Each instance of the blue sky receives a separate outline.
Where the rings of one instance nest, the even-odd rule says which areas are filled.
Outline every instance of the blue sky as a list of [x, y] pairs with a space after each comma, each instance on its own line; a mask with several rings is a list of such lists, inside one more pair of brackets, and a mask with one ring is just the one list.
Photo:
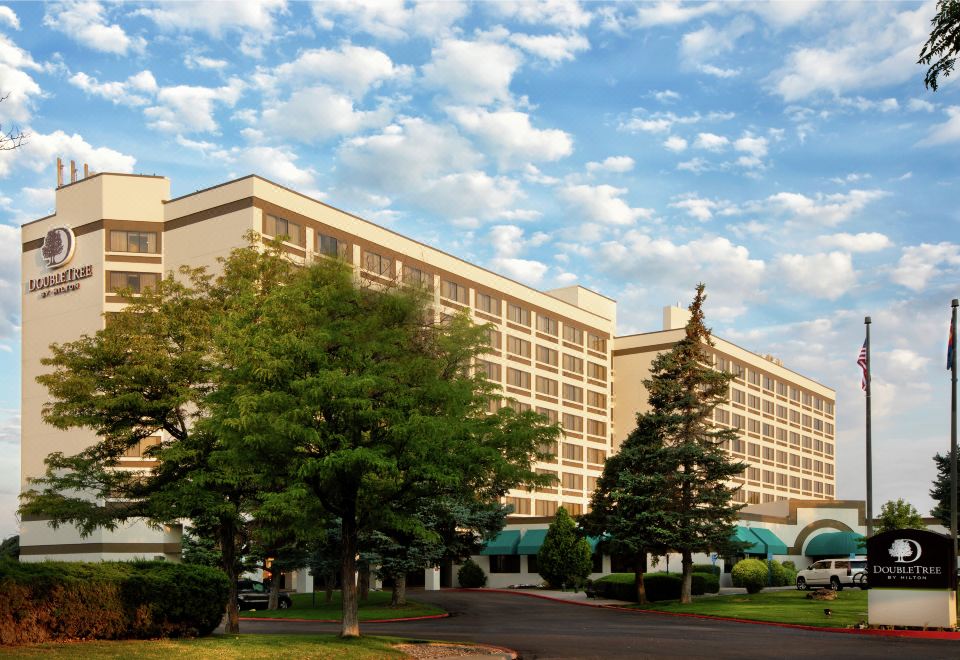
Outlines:
[[924, 68], [915, 63], [935, 9], [928, 3], [650, 3], [502, 2], [477, 4], [333, 1], [313, 4], [264, 0], [239, 3], [13, 3], [0, 8], [0, 117], [3, 127], [19, 126], [32, 136], [24, 148], [0, 156], [0, 537], [12, 533], [19, 464], [19, 225], [52, 211], [56, 156], [88, 163], [94, 170], [166, 174], [176, 196], [254, 172], [542, 289], [579, 282], [618, 300], [620, 333], [659, 329], [661, 306], [689, 299], [698, 280], [708, 283], [708, 319], [718, 335], [757, 352], [775, 354], [789, 366], [838, 390], [838, 495], [850, 499], [864, 498], [863, 402], [856, 363], [866, 314], [873, 316], [875, 504], [903, 496], [927, 514], [934, 453], [949, 447], [949, 386], [944, 351], [950, 299], [960, 295], [960, 173], [960, 92], [949, 78], [935, 94], [923, 89]]

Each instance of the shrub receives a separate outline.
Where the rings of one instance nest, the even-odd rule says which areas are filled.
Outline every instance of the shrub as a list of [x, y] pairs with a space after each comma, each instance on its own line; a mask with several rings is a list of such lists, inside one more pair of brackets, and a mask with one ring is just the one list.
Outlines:
[[482, 568], [470, 559], [467, 559], [458, 571], [457, 575], [459, 586], [466, 588], [480, 588], [485, 586], [487, 582], [487, 577]]
[[627, 601], [636, 601], [636, 595], [634, 578], [634, 574], [630, 573], [616, 573], [604, 576], [594, 581], [593, 585], [596, 592], [599, 597]]
[[786, 560], [781, 563], [783, 567], [792, 571], [795, 573], [797, 569], [794, 561], [790, 560]]
[[77, 562], [24, 563], [5, 561], [0, 564], [0, 592], [5, 596], [0, 601], [0, 645], [32, 643], [69, 639], [111, 639], [198, 635], [206, 635], [212, 632], [223, 617], [228, 595], [228, 580], [221, 571], [207, 567], [187, 566], [159, 561], [85, 563]]
[[744, 559], [735, 564], [731, 572], [732, 581], [734, 586], [746, 588], [747, 592], [751, 594], [757, 593], [763, 589], [768, 583], [768, 569], [765, 562], [757, 559]]
[[554, 589], [563, 585], [576, 588], [592, 572], [592, 555], [588, 541], [577, 536], [575, 523], [564, 507], [559, 507], [554, 520], [548, 530], [537, 556], [538, 572]]
[[719, 592], [719, 577], [713, 573], [704, 573], [696, 572], [692, 574], [692, 595], [700, 595]]
[[712, 564], [692, 564], [692, 573], [706, 573], [715, 575], [719, 577], [721, 573], [720, 567]]

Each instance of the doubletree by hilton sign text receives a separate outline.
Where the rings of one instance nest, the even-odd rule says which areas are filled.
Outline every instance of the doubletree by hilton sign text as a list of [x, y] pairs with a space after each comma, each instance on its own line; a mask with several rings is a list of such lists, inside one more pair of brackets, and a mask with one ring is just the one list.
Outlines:
[[905, 529], [886, 532], [878, 534], [867, 540], [868, 574], [869, 587], [915, 589], [955, 589], [955, 561], [950, 538], [945, 536], [924, 530]]
[[32, 292], [39, 291], [41, 299], [53, 295], [58, 295], [79, 289], [81, 280], [93, 276], [93, 266], [89, 265], [59, 270], [71, 260], [74, 254], [76, 243], [74, 232], [68, 227], [56, 227], [49, 230], [45, 236], [41, 250], [41, 254], [48, 269], [56, 272], [28, 280], [28, 290]]

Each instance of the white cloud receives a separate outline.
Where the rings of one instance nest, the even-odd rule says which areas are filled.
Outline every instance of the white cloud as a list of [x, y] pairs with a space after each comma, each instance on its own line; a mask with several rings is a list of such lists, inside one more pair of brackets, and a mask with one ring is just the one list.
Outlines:
[[948, 115], [949, 119], [945, 122], [934, 126], [930, 129], [926, 137], [921, 140], [918, 144], [922, 146], [933, 146], [960, 141], [960, 106], [949, 106], [943, 110]]
[[289, 149], [263, 146], [256, 146], [243, 149], [233, 155], [234, 163], [242, 167], [245, 173], [254, 171], [270, 179], [286, 185], [300, 189], [313, 186], [315, 177], [313, 170], [309, 168], [304, 168], [297, 165], [298, 155]]
[[689, 146], [686, 139], [676, 136], [670, 136], [663, 142], [663, 146], [667, 149], [676, 153], [684, 151]]
[[383, 39], [395, 41], [405, 40], [415, 35], [431, 38], [446, 36], [453, 32], [455, 24], [468, 14], [469, 9], [466, 3], [453, 0], [441, 2], [415, 2], [408, 6], [404, 0], [326, 0], [310, 5], [317, 24], [324, 29], [332, 29], [337, 23], [353, 32], [361, 31]]
[[850, 253], [835, 251], [833, 252], [808, 255], [794, 254], [784, 254], [777, 259], [777, 266], [787, 284], [798, 291], [820, 298], [836, 300], [856, 285], [856, 274], [854, 270]]
[[520, 0], [510, 1], [502, 0], [497, 2], [486, 3], [482, 6], [486, 9], [501, 17], [536, 26], [549, 25], [555, 27], [569, 29], [577, 29], [587, 27], [593, 18], [577, 0]]
[[590, 44], [586, 37], [576, 34], [531, 35], [523, 34], [511, 34], [510, 41], [514, 44], [530, 54], [546, 60], [553, 64], [557, 64], [561, 62], [574, 60], [578, 52], [589, 50]]
[[709, 163], [704, 159], [699, 157], [695, 157], [690, 160], [681, 162], [677, 164], [676, 169], [682, 171], [689, 171], [693, 173], [700, 173], [708, 170], [710, 167]]
[[635, 165], [634, 159], [628, 156], [612, 156], [605, 159], [601, 162], [587, 162], [586, 167], [587, 171], [591, 173], [601, 172], [624, 173], [632, 170]]
[[723, 79], [737, 77], [742, 71], [742, 69], [724, 68], [709, 64], [703, 64], [698, 67], [699, 71], [708, 75]]
[[955, 283], [957, 279], [957, 270], [960, 265], [960, 245], [947, 242], [941, 242], [936, 244], [923, 243], [916, 246], [908, 246], [903, 248], [901, 256], [891, 275], [892, 281], [914, 291], [919, 291], [925, 288], [932, 277], [944, 271], [949, 274], [949, 283]]
[[5, 6], [0, 6], [0, 24], [4, 24], [15, 30], [20, 30], [20, 25], [19, 18], [12, 8]]
[[484, 105], [497, 101], [510, 101], [509, 87], [514, 74], [521, 64], [521, 56], [513, 49], [503, 44], [490, 41], [466, 41], [448, 38], [432, 49], [431, 60], [422, 67], [425, 84], [442, 89], [455, 100], [463, 103]]
[[630, 132], [641, 132], [658, 133], [667, 132], [675, 125], [688, 125], [703, 122], [713, 122], [726, 121], [735, 117], [734, 113], [711, 112], [706, 115], [695, 113], [693, 115], [681, 116], [671, 112], [657, 112], [648, 114], [641, 108], [634, 108], [631, 118], [620, 122], [618, 129]]
[[862, 173], [852, 172], [843, 177], [834, 177], [830, 179], [833, 182], [838, 184], [853, 183], [873, 178], [869, 173]]
[[312, 49], [301, 52], [295, 60], [280, 65], [266, 72], [261, 72], [263, 83], [271, 85], [278, 81], [289, 84], [296, 88], [304, 87], [316, 82], [330, 83], [360, 98], [372, 89], [376, 89], [386, 81], [409, 78], [412, 74], [412, 67], [398, 66], [383, 52], [373, 47], [357, 46], [345, 43], [338, 50], [322, 49]]
[[855, 189], [845, 193], [825, 194], [819, 193], [812, 197], [797, 193], [781, 192], [770, 196], [765, 203], [767, 210], [784, 214], [796, 221], [832, 226], [840, 223], [859, 213], [872, 202], [886, 197], [888, 193], [881, 190], [859, 190]]
[[881, 360], [887, 363], [887, 367], [891, 370], [898, 372], [909, 372], [918, 373], [923, 372], [931, 361], [930, 358], [921, 355], [910, 349], [899, 348], [880, 353]]
[[680, 94], [670, 89], [656, 92], [653, 94], [654, 98], [660, 102], [665, 104], [675, 102], [681, 98]]
[[537, 247], [542, 245], [550, 238], [540, 231], [529, 239], [525, 238], [523, 229], [515, 225], [496, 225], [491, 228], [488, 236], [493, 247], [495, 256], [490, 261], [491, 268], [508, 276], [530, 285], [535, 286], [539, 284], [548, 270], [547, 266], [540, 261], [518, 258], [527, 247]]
[[353, 134], [365, 129], [382, 127], [389, 122], [393, 115], [393, 110], [386, 104], [374, 110], [366, 111], [356, 108], [352, 99], [323, 85], [296, 90], [286, 101], [268, 103], [262, 113], [263, 122], [274, 134], [308, 143], [325, 140], [338, 136]]
[[766, 156], [769, 144], [767, 139], [763, 137], [755, 136], [748, 132], [744, 132], [743, 136], [734, 141], [733, 146], [736, 151], [747, 153], [757, 158], [762, 158]]
[[13, 151], [0, 151], [0, 177], [7, 176], [13, 167], [25, 168], [38, 173], [48, 170], [58, 155], [67, 160], [73, 159], [79, 163], [87, 163], [92, 170], [99, 172], [114, 172], [127, 173], [132, 172], [136, 162], [135, 158], [106, 147], [93, 147], [79, 134], [69, 135], [59, 130], [49, 134], [31, 132], [30, 140], [26, 141], [21, 148]]
[[197, 54], [191, 53], [184, 56], [184, 64], [188, 69], [221, 70], [225, 68], [229, 65], [228, 60], [212, 58]]
[[706, 60], [731, 51], [735, 48], [738, 39], [752, 31], [754, 27], [753, 21], [743, 15], [739, 15], [721, 28], [717, 28], [711, 25], [707, 25], [696, 31], [687, 33], [682, 37], [680, 51], [683, 58], [688, 61], [695, 64], [702, 63]]
[[140, 52], [146, 47], [146, 41], [141, 37], [130, 37], [121, 26], [115, 23], [108, 24], [103, 4], [90, 0], [72, 0], [67, 2], [58, 3], [48, 6], [43, 21], [44, 25], [61, 32], [82, 45], [93, 50], [125, 56], [128, 52]]
[[231, 78], [226, 85], [216, 88], [182, 85], [161, 88], [156, 95], [157, 104], [145, 109], [144, 113], [148, 120], [148, 125], [160, 131], [178, 133], [215, 132], [219, 128], [214, 115], [217, 106], [233, 107], [239, 99], [245, 84], [238, 78]]
[[134, 107], [146, 105], [151, 102], [150, 96], [158, 90], [158, 86], [154, 77], [149, 70], [144, 70], [130, 77], [125, 81], [101, 82], [83, 72], [78, 72], [69, 78], [68, 82], [82, 90], [88, 95], [101, 97], [115, 104]]
[[872, 252], [881, 250], [894, 246], [886, 235], [876, 232], [862, 232], [857, 234], [843, 233], [838, 233], [830, 235], [821, 235], [816, 240], [816, 244], [828, 248], [835, 247], [847, 252]]
[[486, 151], [495, 156], [503, 167], [523, 165], [530, 162], [555, 161], [572, 154], [573, 142], [569, 133], [556, 129], [536, 129], [531, 124], [529, 115], [523, 112], [504, 110], [492, 112], [477, 108], [451, 107], [447, 111], [465, 131], [475, 136], [486, 147]]
[[899, 110], [900, 106], [896, 98], [890, 97], [883, 99], [869, 99], [862, 96], [854, 97], [840, 97], [835, 100], [842, 107], [850, 107], [862, 112], [893, 112]]
[[591, 186], [587, 185], [569, 185], [558, 190], [558, 196], [572, 206], [574, 211], [578, 211], [584, 215], [586, 220], [592, 220], [600, 223], [616, 225], [631, 225], [638, 219], [651, 217], [653, 213], [651, 209], [631, 207], [620, 197], [627, 193], [627, 189], [604, 185]]
[[275, 14], [286, 12], [286, 0], [252, 0], [211, 2], [201, 1], [182, 1], [159, 3], [156, 7], [140, 9], [137, 13], [152, 19], [159, 28], [167, 30], [194, 31], [204, 32], [215, 38], [220, 38], [227, 32], [232, 30], [251, 31], [266, 35], [273, 31]]
[[25, 70], [39, 70], [40, 68], [26, 51], [20, 48], [5, 35], [0, 34], [0, 88], [7, 97], [0, 107], [0, 121], [22, 122], [29, 120], [35, 97], [41, 96], [41, 88]]
[[923, 99], [913, 98], [908, 101], [907, 107], [911, 111], [933, 112], [937, 107], [932, 103]]
[[631, 27], [649, 27], [681, 24], [689, 21], [722, 10], [721, 3], [716, 2], [694, 3], [684, 3], [665, 0], [652, 4], [642, 4], [637, 6], [635, 14], [624, 21]]
[[702, 149], [714, 152], [719, 152], [725, 149], [729, 144], [729, 139], [723, 136], [718, 135], [711, 133], [703, 132], [698, 134], [697, 138], [693, 145], [696, 148]]
[[20, 305], [21, 293], [20, 280], [21, 242], [20, 229], [0, 223], [0, 340], [7, 340], [13, 338], [19, 333], [20, 323]]
[[684, 211], [691, 217], [702, 222], [710, 221], [716, 215], [734, 215], [737, 211], [736, 207], [726, 200], [713, 200], [699, 197], [695, 194], [688, 194], [680, 197], [677, 201], [670, 203], [670, 207], [680, 209]]

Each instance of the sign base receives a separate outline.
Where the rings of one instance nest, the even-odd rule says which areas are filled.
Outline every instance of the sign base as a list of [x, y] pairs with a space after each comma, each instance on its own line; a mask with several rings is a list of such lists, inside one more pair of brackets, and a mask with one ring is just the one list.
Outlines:
[[957, 609], [956, 592], [952, 590], [924, 590], [871, 588], [868, 592], [868, 621], [869, 625], [904, 626], [927, 628], [954, 628], [957, 624]]

